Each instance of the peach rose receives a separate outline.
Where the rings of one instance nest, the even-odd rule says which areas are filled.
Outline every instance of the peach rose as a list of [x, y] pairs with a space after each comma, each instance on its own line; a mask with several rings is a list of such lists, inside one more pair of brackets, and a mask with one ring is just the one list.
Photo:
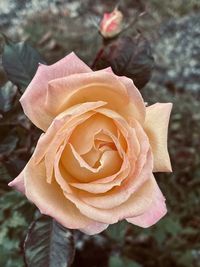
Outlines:
[[34, 203], [40, 209], [41, 213], [51, 216], [67, 228], [78, 229], [89, 234], [96, 234], [106, 229], [108, 225], [124, 219], [136, 225], [143, 227], [148, 227], [157, 222], [166, 212], [165, 200], [156, 182], [152, 172], [165, 171], [171, 171], [171, 166], [167, 148], [167, 132], [170, 113], [172, 107], [172, 103], [158, 103], [146, 108], [140, 93], [129, 78], [116, 76], [111, 69], [107, 69], [94, 72], [73, 53], [72, 53], [51, 66], [40, 65], [35, 76], [20, 100], [25, 113], [34, 124], [45, 132], [41, 135], [33, 155], [20, 175], [9, 184], [26, 194], [27, 198]]

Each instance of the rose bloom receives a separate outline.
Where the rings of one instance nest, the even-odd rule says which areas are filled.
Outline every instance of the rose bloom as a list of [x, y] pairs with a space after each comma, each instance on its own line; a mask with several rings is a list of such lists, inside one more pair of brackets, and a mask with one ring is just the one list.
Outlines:
[[104, 15], [100, 23], [99, 32], [100, 30], [101, 35], [105, 38], [111, 38], [115, 36], [121, 32], [122, 28], [123, 14], [116, 8], [110, 13], [104, 13]]
[[171, 171], [171, 166], [167, 148], [167, 135], [168, 125], [172, 104], [168, 103], [163, 104], [159, 103], [146, 107], [141, 94], [129, 78], [116, 76], [110, 68], [94, 72], [73, 53], [72, 53], [51, 66], [40, 65], [33, 79], [20, 100], [25, 113], [34, 124], [44, 131], [37, 144], [34, 153], [22, 172], [9, 184], [25, 194], [29, 200], [37, 206], [41, 212], [54, 218], [65, 227], [73, 229], [78, 229], [88, 234], [96, 234], [106, 229], [109, 225], [125, 219], [129, 222], [142, 227], [150, 227], [166, 214], [165, 200], [152, 173], [162, 171], [166, 172]]

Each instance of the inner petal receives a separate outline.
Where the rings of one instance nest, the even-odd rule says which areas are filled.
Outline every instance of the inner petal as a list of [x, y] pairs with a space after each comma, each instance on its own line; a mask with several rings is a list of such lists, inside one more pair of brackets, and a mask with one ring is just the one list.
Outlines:
[[[54, 164], [55, 178], [58, 183], [61, 187], [63, 191], [70, 193], [76, 188], [76, 190], [78, 189], [82, 191], [83, 190], [89, 192], [93, 193], [91, 194], [98, 193], [104, 193], [109, 190], [113, 188], [115, 186], [119, 186], [121, 183], [127, 176], [129, 172], [130, 168], [129, 163], [126, 158], [124, 160], [123, 158], [123, 163], [119, 171], [114, 175], [113, 176], [112, 182], [104, 183], [87, 183], [78, 182], [73, 176], [69, 174], [63, 166], [61, 161], [60, 160], [63, 150], [65, 147], [67, 142], [60, 147], [60, 148], [56, 156], [56, 158]], [[99, 181], [101, 180], [100, 178]]]
[[102, 152], [101, 151], [97, 149], [93, 146], [90, 151], [80, 156], [82, 156], [82, 157], [88, 164], [89, 165], [92, 167], [93, 167], [98, 163], [100, 158], [102, 154]]
[[51, 183], [53, 172], [53, 163], [55, 159], [55, 156], [60, 146], [64, 141], [67, 142], [67, 141], [70, 137], [70, 136], [73, 132], [73, 131], [76, 127], [78, 125], [81, 123], [82, 123], [93, 115], [93, 112], [88, 112], [84, 114], [83, 114], [77, 118], [75, 118], [69, 122], [66, 122], [66, 126], [64, 127], [60, 130], [58, 130], [54, 138], [48, 147], [44, 159], [45, 157], [46, 174], [48, 183]]
[[112, 134], [117, 135], [117, 130], [116, 126], [113, 122], [113, 120], [101, 114], [96, 113], [98, 114], [95, 114], [90, 118], [86, 121], [78, 126], [76, 128], [71, 136], [69, 141], [80, 155], [85, 154], [91, 150], [93, 146], [94, 142], [94, 135], [103, 129], [106, 129], [112, 133]]
[[101, 151], [105, 151], [106, 148], [112, 150], [117, 150], [115, 145], [111, 137], [103, 132], [102, 130], [101, 132], [97, 133], [94, 138], [94, 147], [99, 150]]
[[100, 160], [102, 156], [105, 151], [113, 150], [117, 151], [116, 147], [113, 142], [106, 142], [98, 140], [99, 141], [94, 140], [94, 145], [89, 152], [86, 153], [80, 156], [91, 166], [91, 167], [96, 168], [100, 166]]
[[91, 167], [78, 153], [73, 146], [69, 143], [68, 143], [63, 151], [61, 158], [61, 161], [63, 165], [70, 174], [78, 180], [84, 182], [90, 182], [92, 181], [100, 178], [109, 176], [115, 173], [120, 169], [122, 162], [122, 160], [117, 151], [108, 150], [103, 153], [101, 158], [100, 159], [100, 164], [101, 165], [96, 168]]

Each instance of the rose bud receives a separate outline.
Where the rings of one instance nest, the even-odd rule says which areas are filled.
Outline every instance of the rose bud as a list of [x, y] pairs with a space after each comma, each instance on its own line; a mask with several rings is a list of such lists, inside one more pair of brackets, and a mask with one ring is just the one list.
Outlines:
[[116, 8], [110, 13], [104, 13], [103, 19], [101, 20], [99, 30], [101, 34], [104, 38], [112, 38], [114, 37], [121, 32], [122, 28], [122, 26], [123, 14]]

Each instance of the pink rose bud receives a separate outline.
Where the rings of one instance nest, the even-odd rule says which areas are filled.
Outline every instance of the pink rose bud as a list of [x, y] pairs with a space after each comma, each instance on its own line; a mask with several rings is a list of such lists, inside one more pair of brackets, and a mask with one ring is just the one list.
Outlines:
[[111, 13], [105, 13], [103, 17], [103, 18], [100, 23], [100, 27], [99, 30], [103, 37], [106, 38], [111, 38], [115, 36], [120, 33], [122, 29], [122, 25], [123, 15], [116, 7]]

